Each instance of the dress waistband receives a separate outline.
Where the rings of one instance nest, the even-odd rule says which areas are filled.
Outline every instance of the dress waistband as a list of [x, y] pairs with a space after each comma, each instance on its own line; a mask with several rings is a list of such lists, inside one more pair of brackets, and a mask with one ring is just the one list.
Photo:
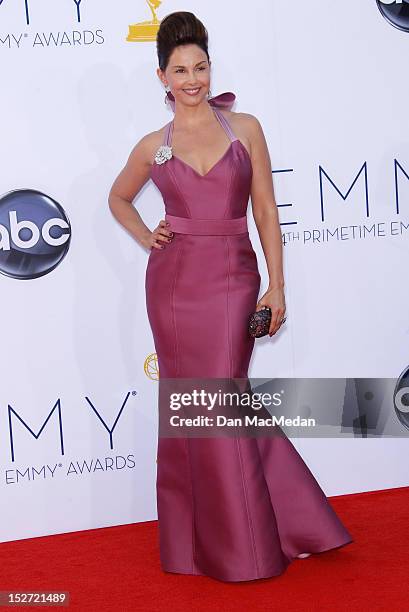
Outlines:
[[165, 220], [170, 223], [169, 229], [177, 233], [197, 235], [234, 235], [248, 232], [247, 221], [247, 216], [243, 216], [238, 218], [224, 219], [206, 219], [188, 218], [165, 214]]

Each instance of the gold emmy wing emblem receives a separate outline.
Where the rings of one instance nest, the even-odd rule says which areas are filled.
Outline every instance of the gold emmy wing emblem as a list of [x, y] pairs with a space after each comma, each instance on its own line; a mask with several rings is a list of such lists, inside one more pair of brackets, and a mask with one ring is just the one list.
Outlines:
[[157, 357], [156, 353], [151, 353], [153, 354], [148, 355], [144, 363], [144, 371], [148, 378], [152, 380], [159, 380], [159, 369]]
[[161, 0], [146, 0], [149, 7], [152, 13], [152, 20], [151, 20], [129, 25], [129, 32], [126, 40], [132, 42], [155, 41], [160, 24], [156, 14], [156, 10], [162, 4]]

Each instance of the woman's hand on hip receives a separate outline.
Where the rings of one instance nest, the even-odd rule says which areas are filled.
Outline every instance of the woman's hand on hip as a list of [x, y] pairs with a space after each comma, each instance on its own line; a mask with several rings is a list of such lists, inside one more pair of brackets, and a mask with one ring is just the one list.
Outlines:
[[157, 227], [150, 233], [145, 241], [144, 246], [150, 249], [154, 248], [158, 249], [162, 249], [165, 247], [165, 243], [171, 242], [174, 233], [167, 229], [166, 228], [168, 224], [163, 218]]
[[285, 315], [286, 309], [284, 290], [282, 287], [268, 289], [266, 292], [260, 299], [257, 304], [256, 311], [262, 310], [266, 306], [270, 307], [271, 311], [271, 321], [269, 329], [269, 333], [270, 337], [276, 333], [286, 319]]

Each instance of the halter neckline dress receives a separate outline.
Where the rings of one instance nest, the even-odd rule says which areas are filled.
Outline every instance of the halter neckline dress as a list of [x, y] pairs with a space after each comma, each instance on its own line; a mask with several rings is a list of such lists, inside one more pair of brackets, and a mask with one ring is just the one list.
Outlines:
[[[174, 438], [158, 436], [156, 484], [161, 568], [169, 572], [209, 576], [224, 581], [244, 581], [280, 575], [298, 554], [308, 552], [315, 553], [345, 545], [353, 541], [309, 469], [287, 437], [255, 438], [246, 437]], [[233, 92], [226, 92], [208, 101], [230, 140], [227, 150], [204, 176], [174, 154], [162, 163], [153, 163], [151, 178], [162, 194], [166, 218], [175, 237], [162, 249], [151, 248], [145, 276], [146, 305], [159, 365], [159, 380], [185, 378], [246, 378], [255, 340], [248, 334], [248, 318], [256, 307], [261, 281], [256, 256], [248, 234], [247, 211], [253, 173], [250, 154], [236, 136], [222, 110], [230, 109], [235, 99]], [[171, 147], [173, 124], [167, 123], [163, 145]], [[173, 95], [168, 94], [171, 105], [175, 111]]]

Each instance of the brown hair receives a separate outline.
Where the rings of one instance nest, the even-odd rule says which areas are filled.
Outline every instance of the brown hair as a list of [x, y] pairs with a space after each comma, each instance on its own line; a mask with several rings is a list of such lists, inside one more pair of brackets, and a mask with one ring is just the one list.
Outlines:
[[168, 15], [162, 20], [157, 34], [156, 43], [159, 66], [162, 71], [166, 70], [171, 55], [173, 51], [177, 46], [187, 44], [195, 44], [204, 50], [209, 61], [208, 44], [208, 34], [206, 29], [202, 22], [191, 12], [180, 11], [174, 12]]

